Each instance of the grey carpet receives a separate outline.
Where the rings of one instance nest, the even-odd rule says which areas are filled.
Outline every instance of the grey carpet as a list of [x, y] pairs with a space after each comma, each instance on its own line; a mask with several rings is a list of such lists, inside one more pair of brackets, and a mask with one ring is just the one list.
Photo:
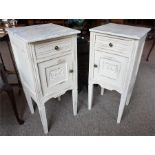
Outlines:
[[[78, 115], [74, 118], [72, 111], [72, 105], [71, 92], [67, 92], [66, 94], [62, 96], [62, 100], [60, 102], [55, 99], [49, 100], [46, 104], [47, 116], [49, 127], [49, 131], [48, 135], [60, 136], [65, 135], [69, 136], [72, 135], [82, 135], [80, 136], [88, 135], [92, 136], [99, 135], [155, 135], [155, 62], [155, 51], [152, 52], [151, 58], [149, 63], [145, 62], [144, 59], [148, 50], [150, 46], [150, 42], [146, 42], [142, 60], [133, 92], [129, 106], [126, 106], [125, 109], [121, 124], [118, 125], [116, 122], [117, 115], [120, 98], [120, 95], [114, 91], [110, 91], [106, 90], [104, 96], [100, 96], [100, 87], [96, 86], [94, 90], [94, 99], [92, 111], [88, 111], [87, 106], [87, 89], [83, 88], [79, 94], [78, 111]], [[18, 88], [15, 88], [15, 93], [19, 111], [21, 116], [25, 121], [24, 125], [18, 125], [15, 118], [8, 98], [6, 94], [4, 93], [0, 95], [0, 135], [40, 135], [44, 135], [37, 107], [34, 115], [31, 115], [26, 103], [25, 98], [23, 92], [19, 97], [18, 92]]]

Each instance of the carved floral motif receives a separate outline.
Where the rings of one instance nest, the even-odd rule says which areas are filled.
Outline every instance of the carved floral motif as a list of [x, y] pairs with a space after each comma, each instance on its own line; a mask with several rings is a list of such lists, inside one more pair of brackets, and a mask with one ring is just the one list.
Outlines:
[[118, 65], [107, 62], [105, 62], [104, 64], [103, 62], [103, 67], [104, 69], [114, 73], [116, 73], [114, 74], [118, 73], [119, 70]]
[[119, 75], [120, 71], [121, 68], [120, 63], [116, 62], [117, 61], [113, 61], [106, 59], [101, 59], [100, 62], [100, 74], [101, 74], [108, 77], [113, 79], [117, 79]]
[[49, 80], [53, 80], [57, 78], [59, 78], [65, 76], [64, 68], [58, 68], [58, 69], [50, 72], [49, 76]]

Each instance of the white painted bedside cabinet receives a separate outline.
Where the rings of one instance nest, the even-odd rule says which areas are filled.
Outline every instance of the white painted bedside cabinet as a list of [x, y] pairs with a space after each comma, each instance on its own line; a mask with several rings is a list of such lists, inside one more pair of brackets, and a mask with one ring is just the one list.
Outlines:
[[73, 112], [75, 116], [77, 113], [77, 80], [77, 35], [80, 31], [53, 24], [45, 24], [43, 25], [37, 25], [24, 27], [12, 28], [8, 29], [8, 31], [13, 51], [15, 59], [20, 76], [23, 87], [26, 97], [31, 113], [34, 113], [34, 107], [33, 109], [32, 98], [36, 102], [38, 107], [43, 127], [45, 133], [48, 133], [48, 126], [47, 122], [45, 106], [45, 102], [52, 98], [58, 98], [68, 90], [72, 90], [73, 106]]
[[145, 41], [146, 36], [150, 29], [148, 28], [137, 27], [124, 25], [114, 24], [110, 23], [105, 25], [100, 26], [90, 29], [90, 50], [89, 75], [88, 98], [88, 109], [90, 110], [92, 106], [93, 94], [93, 85], [98, 83], [101, 87], [101, 93], [103, 96], [104, 89], [115, 90], [121, 94], [120, 103], [118, 113], [117, 123], [120, 123], [124, 109], [125, 105], [128, 105], [130, 100], [137, 74], [140, 62]]

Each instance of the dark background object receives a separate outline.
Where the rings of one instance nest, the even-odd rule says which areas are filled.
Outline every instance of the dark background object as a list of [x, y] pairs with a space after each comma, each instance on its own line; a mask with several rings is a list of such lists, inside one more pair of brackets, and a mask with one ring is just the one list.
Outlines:
[[1, 94], [4, 90], [8, 95], [8, 96], [10, 99], [12, 106], [12, 107], [14, 111], [14, 113], [19, 124], [23, 124], [24, 122], [24, 121], [20, 119], [18, 113], [15, 99], [13, 89], [11, 85], [9, 84], [8, 83], [7, 77], [6, 74], [7, 74], [5, 70], [3, 65], [1, 63], [0, 65], [0, 92]]

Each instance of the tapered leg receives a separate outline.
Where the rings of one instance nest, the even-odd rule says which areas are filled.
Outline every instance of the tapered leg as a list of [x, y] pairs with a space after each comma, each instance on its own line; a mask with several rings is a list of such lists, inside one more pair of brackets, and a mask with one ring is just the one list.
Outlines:
[[58, 101], [61, 101], [61, 96], [59, 96], [58, 99]]
[[89, 84], [88, 89], [88, 108], [90, 111], [92, 107], [93, 93], [93, 86], [94, 88], [93, 84]]
[[126, 99], [127, 95], [126, 94], [122, 94], [121, 97], [119, 108], [118, 113], [117, 123], [120, 123], [123, 113], [126, 102]]
[[47, 134], [48, 132], [48, 126], [47, 122], [46, 113], [45, 106], [40, 106], [42, 107], [38, 107], [41, 120], [43, 127], [44, 133]]
[[34, 113], [34, 109], [32, 99], [30, 95], [29, 94], [25, 88], [24, 90], [26, 99], [30, 110], [33, 115]]
[[132, 93], [134, 88], [134, 84], [133, 83], [132, 90], [131, 88], [130, 92], [128, 92], [126, 103], [127, 107], [129, 105]]
[[104, 92], [104, 88], [101, 87], [101, 94], [103, 97]]
[[132, 92], [130, 92], [127, 97], [126, 102], [127, 107], [128, 106], [130, 102], [130, 97], [131, 99]]
[[72, 91], [72, 95], [73, 105], [73, 112], [74, 116], [77, 115], [77, 108], [78, 94], [78, 90], [77, 89], [73, 89]]
[[6, 90], [7, 93], [9, 97], [12, 104], [13, 110], [15, 114], [17, 120], [20, 125], [24, 123], [24, 121], [20, 119], [18, 113], [16, 104], [14, 95], [13, 90], [14, 89], [10, 88]]

